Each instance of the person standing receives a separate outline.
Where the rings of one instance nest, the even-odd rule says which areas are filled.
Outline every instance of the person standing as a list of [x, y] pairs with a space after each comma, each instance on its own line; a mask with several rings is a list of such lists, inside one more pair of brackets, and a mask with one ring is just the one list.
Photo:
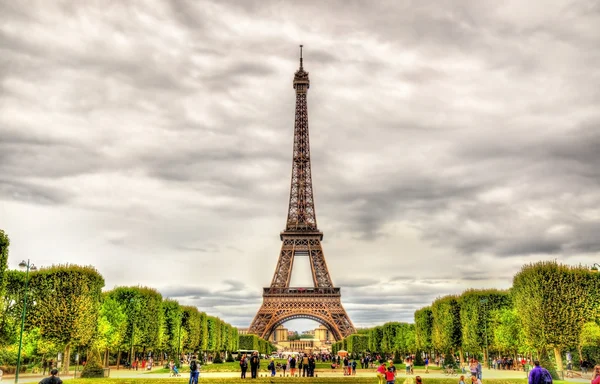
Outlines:
[[596, 365], [594, 368], [593, 377], [591, 381], [591, 384], [600, 384], [600, 365]]
[[425, 373], [428, 373], [429, 357], [426, 357], [424, 362], [425, 364]]
[[296, 373], [296, 360], [295, 355], [292, 355], [289, 361], [290, 373], [291, 377], [294, 377]]
[[274, 360], [274, 358], [271, 358], [270, 363], [269, 363], [267, 368], [271, 373], [271, 377], [274, 377], [276, 374], [276, 368]]
[[194, 355], [191, 360], [190, 363], [190, 375], [189, 384], [198, 384], [199, 372], [199, 365], [197, 361], [197, 357]]
[[250, 360], [251, 376], [252, 380], [257, 378], [257, 373], [258, 369], [260, 366], [260, 360], [258, 356], [258, 352], [253, 352], [252, 356]]
[[386, 377], [386, 373], [387, 371], [385, 362], [383, 363], [381, 363], [377, 370], [378, 384], [384, 384], [384, 381]]
[[302, 362], [302, 377], [307, 377], [308, 375], [308, 368], [309, 370], [308, 363], [308, 357], [306, 353], [303, 355]]
[[58, 374], [58, 370], [53, 368], [50, 372], [50, 376], [43, 379], [38, 383], [41, 384], [61, 384], [63, 383], [61, 379], [57, 376]]
[[241, 378], [244, 379], [246, 378], [246, 374], [248, 366], [248, 364], [246, 354], [243, 354], [240, 360], [241, 374]]
[[530, 371], [528, 380], [528, 384], [552, 384], [552, 378], [548, 370], [540, 366], [540, 362], [536, 360], [534, 363], [534, 368]]
[[314, 372], [316, 365], [316, 363], [315, 359], [312, 354], [311, 354], [308, 359], [308, 376], [310, 377], [314, 377]]

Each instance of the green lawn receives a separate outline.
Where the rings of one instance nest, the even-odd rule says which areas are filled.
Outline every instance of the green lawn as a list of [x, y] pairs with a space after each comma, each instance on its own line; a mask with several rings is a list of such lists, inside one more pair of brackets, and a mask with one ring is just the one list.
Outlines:
[[[301, 384], [305, 383], [316, 384], [330, 384], [342, 382], [356, 384], [373, 384], [377, 382], [376, 377], [350, 377], [328, 378], [312, 377], [314, 378], [295, 378], [267, 377], [269, 378], [246, 379], [249, 383], [256, 384], [288, 383], [292, 382]], [[182, 377], [180, 378], [169, 378], [153, 379], [149, 378], [139, 379], [129, 379], [125, 378], [121, 379], [79, 379], [69, 380], [69, 383], [76, 384], [142, 384], [150, 382], [154, 382], [162, 384], [180, 384], [188, 382], [188, 377]], [[242, 379], [232, 378], [207, 378], [201, 377], [198, 383], [213, 384], [227, 384], [240, 381]], [[526, 384], [528, 379], [491, 379], [484, 381], [488, 384]], [[458, 378], [446, 379], [433, 379], [423, 378], [423, 384], [457, 384]], [[414, 384], [414, 378], [401, 378], [396, 380], [396, 384]]]

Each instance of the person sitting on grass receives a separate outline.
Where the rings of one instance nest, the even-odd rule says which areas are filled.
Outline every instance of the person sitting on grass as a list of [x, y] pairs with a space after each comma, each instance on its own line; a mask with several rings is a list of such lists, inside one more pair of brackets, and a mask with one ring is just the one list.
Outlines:
[[416, 376], [415, 379], [415, 384], [422, 384], [422, 378], [420, 376]]

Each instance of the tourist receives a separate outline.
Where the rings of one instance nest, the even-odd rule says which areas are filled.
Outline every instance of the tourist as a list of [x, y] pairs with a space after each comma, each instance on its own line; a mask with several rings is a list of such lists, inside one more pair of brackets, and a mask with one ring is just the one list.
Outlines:
[[314, 377], [314, 372], [316, 367], [316, 363], [315, 359], [312, 354], [311, 354], [308, 359], [308, 376], [310, 377]]
[[408, 376], [411, 372], [411, 362], [412, 364], [410, 357], [407, 357], [405, 361], [406, 369], [406, 373]]
[[383, 362], [378, 368], [377, 370], [378, 384], [384, 384], [384, 380], [386, 376], [386, 373], [387, 371], [385, 362]]
[[420, 376], [416, 376], [415, 379], [415, 383], [418, 384], [422, 384], [422, 378]]
[[240, 360], [241, 376], [242, 379], [245, 379], [248, 366], [247, 355], [245, 354], [243, 354]]
[[292, 377], [294, 377], [296, 373], [296, 360], [295, 355], [292, 355], [289, 361], [290, 371], [291, 378]]
[[471, 384], [482, 384], [481, 380], [476, 377], [478, 376], [471, 376]]
[[351, 363], [352, 373], [352, 375], [356, 375], [356, 373], [357, 363], [355, 359], [353, 359]]
[[283, 372], [283, 377], [287, 376], [286, 375], [286, 371], [288, 367], [289, 364], [289, 360], [285, 361], [282, 365], [281, 363], [282, 374]]
[[394, 373], [394, 377], [396, 377], [397, 374], [395, 365], [393, 364], [393, 360], [390, 360], [388, 361], [389, 365], [388, 370], [390, 370]]
[[463, 375], [461, 375], [459, 379], [459, 380], [458, 384], [465, 384], [465, 376]]
[[600, 384], [600, 365], [596, 365], [594, 368], [593, 377], [591, 383], [592, 384]]
[[190, 362], [190, 375], [189, 384], [198, 384], [199, 374], [199, 365], [197, 361], [197, 357], [194, 355], [193, 357], [192, 355], [192, 359]]
[[425, 373], [428, 373], [429, 357], [425, 357], [425, 362], [424, 360], [425, 366]]
[[269, 363], [267, 368], [271, 373], [271, 377], [274, 377], [276, 373], [276, 366], [274, 360], [274, 358], [271, 358], [270, 363]]
[[258, 352], [254, 351], [250, 360], [251, 373], [251, 377], [252, 379], [256, 379], [257, 377], [257, 373], [258, 369], [260, 366], [260, 360], [258, 356]]
[[58, 374], [58, 370], [53, 368], [50, 372], [50, 376], [43, 379], [38, 383], [41, 384], [61, 384], [64, 382], [57, 376]]
[[476, 359], [476, 374], [478, 379], [481, 380], [482, 380], [482, 366], [480, 362]]
[[309, 366], [308, 363], [308, 357], [306, 353], [304, 353], [302, 359], [302, 377], [307, 377], [308, 375]]
[[393, 369], [392, 371], [392, 367], [388, 367], [387, 371], [385, 373], [386, 384], [394, 384], [395, 380], [395, 375]]
[[550, 374], [547, 369], [540, 366], [540, 362], [536, 360], [534, 363], [534, 368], [530, 371], [529, 375], [528, 384], [545, 384], [552, 383], [552, 379]]

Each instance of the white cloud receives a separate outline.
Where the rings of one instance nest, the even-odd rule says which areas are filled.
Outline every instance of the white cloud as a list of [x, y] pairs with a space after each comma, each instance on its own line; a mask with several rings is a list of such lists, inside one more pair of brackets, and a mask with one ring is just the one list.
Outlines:
[[11, 236], [11, 267], [26, 257], [38, 264], [67, 263], [94, 264], [106, 278], [106, 286], [147, 284], [186, 304], [193, 304], [238, 326], [247, 326], [260, 305], [262, 288], [270, 283], [280, 246], [278, 235], [284, 224], [288, 197], [294, 115], [293, 73], [297, 68], [297, 44], [304, 43], [304, 66], [310, 72], [309, 110], [317, 222], [325, 234], [324, 249], [333, 281], [342, 288], [344, 305], [358, 327], [394, 320], [411, 321], [413, 311], [439, 296], [474, 287], [506, 287], [524, 262], [554, 258], [571, 264], [595, 262], [600, 248], [600, 188], [599, 34], [600, 10], [595, 2], [481, 4], [477, 1], [443, 5], [438, 2], [365, 4], [341, 1], [292, 3], [270, 2], [175, 2], [106, 5], [0, 2], [0, 225]]

